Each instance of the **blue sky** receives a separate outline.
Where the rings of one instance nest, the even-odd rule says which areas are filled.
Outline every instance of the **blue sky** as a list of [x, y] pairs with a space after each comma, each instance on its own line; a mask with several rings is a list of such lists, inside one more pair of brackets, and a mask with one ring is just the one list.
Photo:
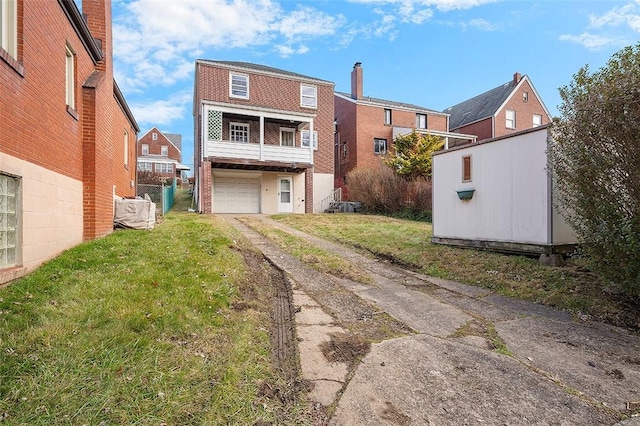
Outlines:
[[625, 46], [638, 43], [640, 36], [640, 0], [610, 1], [606, 0], [576, 1], [416, 0], [113, 0], [115, 77], [141, 128], [141, 135], [155, 125], [163, 132], [183, 134], [183, 163], [193, 166], [193, 130], [192, 101], [194, 61], [199, 59], [247, 61], [284, 69], [334, 82], [336, 91], [350, 92], [350, 72], [355, 62], [363, 63], [365, 95], [441, 110], [509, 81], [515, 71], [529, 76], [552, 115], [556, 115], [560, 100], [558, 88], [569, 83], [574, 73], [587, 63], [593, 71], [603, 66], [611, 55]]

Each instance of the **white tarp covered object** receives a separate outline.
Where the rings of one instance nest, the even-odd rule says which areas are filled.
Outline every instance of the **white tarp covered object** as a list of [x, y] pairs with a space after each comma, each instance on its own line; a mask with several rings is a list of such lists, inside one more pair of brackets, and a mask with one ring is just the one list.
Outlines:
[[156, 204], [149, 199], [115, 199], [114, 226], [119, 227], [137, 229], [154, 229], [156, 218]]

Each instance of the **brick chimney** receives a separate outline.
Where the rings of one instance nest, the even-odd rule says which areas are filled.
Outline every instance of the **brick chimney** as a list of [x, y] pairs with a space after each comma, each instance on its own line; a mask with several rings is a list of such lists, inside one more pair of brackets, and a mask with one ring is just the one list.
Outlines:
[[519, 72], [515, 72], [513, 76], [513, 81], [515, 84], [519, 83], [522, 77], [520, 73]]
[[107, 67], [111, 67], [112, 61], [112, 4], [111, 0], [82, 0], [82, 12], [85, 17], [87, 25], [91, 34], [98, 42], [103, 54], [103, 60], [97, 64], [96, 69], [104, 71], [112, 71]]
[[351, 73], [351, 97], [354, 99], [361, 99], [363, 96], [363, 70], [361, 66], [361, 62], [356, 62]]

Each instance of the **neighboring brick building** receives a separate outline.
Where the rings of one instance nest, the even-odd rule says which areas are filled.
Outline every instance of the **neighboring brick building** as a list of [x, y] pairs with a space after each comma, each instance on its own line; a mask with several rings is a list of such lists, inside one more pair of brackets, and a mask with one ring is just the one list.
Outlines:
[[113, 230], [113, 196], [134, 196], [135, 192], [137, 125], [113, 77], [111, 18], [111, 0], [84, 0], [82, 16], [73, 0], [2, 0], [0, 62], [0, 283], [20, 276], [63, 251], [81, 242], [108, 234]]
[[414, 130], [442, 137], [447, 147], [476, 140], [474, 136], [448, 133], [448, 114], [411, 104], [363, 96], [363, 70], [360, 62], [354, 65], [351, 74], [351, 94], [336, 92], [334, 97], [335, 103], [335, 187], [344, 187], [347, 173], [356, 167], [374, 167], [379, 164], [381, 156], [386, 154], [395, 137], [407, 134]]
[[198, 211], [206, 213], [235, 213], [320, 212], [322, 200], [333, 192], [334, 174], [334, 124], [333, 83], [283, 70], [245, 62], [197, 60], [195, 66], [194, 110], [196, 199]]
[[449, 131], [477, 135], [478, 140], [493, 138], [547, 124], [552, 121], [550, 114], [528, 77], [516, 72], [513, 76], [512, 80], [497, 87], [446, 109], [442, 112], [450, 114]]
[[178, 134], [163, 133], [157, 127], [153, 127], [138, 139], [137, 158], [137, 163], [138, 171], [145, 171], [152, 172], [160, 176], [167, 178], [182, 178], [182, 171], [189, 171], [189, 167], [182, 164], [182, 136]]

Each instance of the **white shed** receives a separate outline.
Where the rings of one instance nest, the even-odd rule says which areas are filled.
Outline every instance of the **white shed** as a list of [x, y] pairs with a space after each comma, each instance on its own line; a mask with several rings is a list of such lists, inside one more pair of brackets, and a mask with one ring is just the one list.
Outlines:
[[547, 147], [549, 135], [549, 126], [543, 126], [500, 137], [462, 146], [439, 152], [433, 154], [433, 243], [473, 247], [501, 251], [547, 255], [571, 252], [578, 241], [573, 231], [554, 207], [552, 181], [547, 172]]

